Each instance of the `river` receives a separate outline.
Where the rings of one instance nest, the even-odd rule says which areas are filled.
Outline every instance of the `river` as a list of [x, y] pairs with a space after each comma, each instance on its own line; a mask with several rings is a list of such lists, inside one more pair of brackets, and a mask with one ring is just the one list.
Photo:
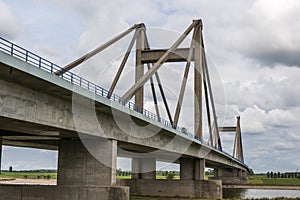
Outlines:
[[300, 190], [284, 190], [264, 189], [230, 189], [224, 188], [223, 191], [223, 198], [274, 198], [279, 197], [296, 198], [300, 198]]

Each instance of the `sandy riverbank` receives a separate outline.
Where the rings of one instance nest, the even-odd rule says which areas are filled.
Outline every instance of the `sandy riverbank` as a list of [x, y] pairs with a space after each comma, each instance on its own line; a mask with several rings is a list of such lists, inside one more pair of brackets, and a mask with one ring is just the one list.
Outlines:
[[18, 185], [16, 184], [33, 185], [55, 185], [57, 184], [57, 180], [55, 179], [48, 179], [50, 180], [46, 179], [0, 179], [0, 184], [14, 184]]

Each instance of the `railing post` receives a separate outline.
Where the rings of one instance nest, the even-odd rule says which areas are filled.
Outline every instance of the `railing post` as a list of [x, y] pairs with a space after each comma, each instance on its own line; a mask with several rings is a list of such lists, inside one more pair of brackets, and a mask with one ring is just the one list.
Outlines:
[[71, 83], [73, 83], [73, 73], [71, 73]]
[[41, 57], [39, 57], [39, 68], [41, 68]]
[[26, 51], [25, 57], [25, 61], [28, 62], [28, 51]]
[[13, 45], [12, 43], [11, 48], [11, 55], [13, 56], [14, 43]]
[[50, 71], [52, 75], [53, 72], [53, 63], [51, 63], [51, 68]]

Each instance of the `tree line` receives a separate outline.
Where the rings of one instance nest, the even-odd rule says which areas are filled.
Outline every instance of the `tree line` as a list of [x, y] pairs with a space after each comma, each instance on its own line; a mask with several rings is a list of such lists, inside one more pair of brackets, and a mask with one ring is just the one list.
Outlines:
[[300, 173], [296, 172], [283, 172], [285, 173], [276, 172], [270, 171], [272, 172], [267, 172], [267, 178], [300, 178]]

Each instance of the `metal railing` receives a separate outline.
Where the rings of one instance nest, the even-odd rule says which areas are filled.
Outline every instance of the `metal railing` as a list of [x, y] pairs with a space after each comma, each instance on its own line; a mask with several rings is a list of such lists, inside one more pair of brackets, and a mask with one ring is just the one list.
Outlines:
[[[81, 87], [88, 90], [96, 95], [109, 99], [114, 102], [118, 102], [121, 104], [120, 100], [120, 96], [114, 94], [110, 94], [109, 91], [81, 77], [69, 71], [66, 71], [61, 67], [23, 48], [1, 37], [0, 38], [0, 50], [17, 58], [26, 62], [47, 72], [53, 74], [58, 71], [63, 72], [58, 76], [63, 79], [73, 84]], [[168, 121], [145, 109], [140, 108], [130, 101], [124, 105], [124, 106], [131, 110], [141, 113], [145, 116], [154, 121], [159, 122], [166, 127], [175, 129], [179, 133], [187, 136], [193, 140], [194, 139], [202, 143], [204, 142], [189, 132], [177, 126], [175, 127]], [[224, 153], [239, 162], [242, 163], [242, 162], [238, 160], [231, 155], [219, 149], [212, 147]]]

